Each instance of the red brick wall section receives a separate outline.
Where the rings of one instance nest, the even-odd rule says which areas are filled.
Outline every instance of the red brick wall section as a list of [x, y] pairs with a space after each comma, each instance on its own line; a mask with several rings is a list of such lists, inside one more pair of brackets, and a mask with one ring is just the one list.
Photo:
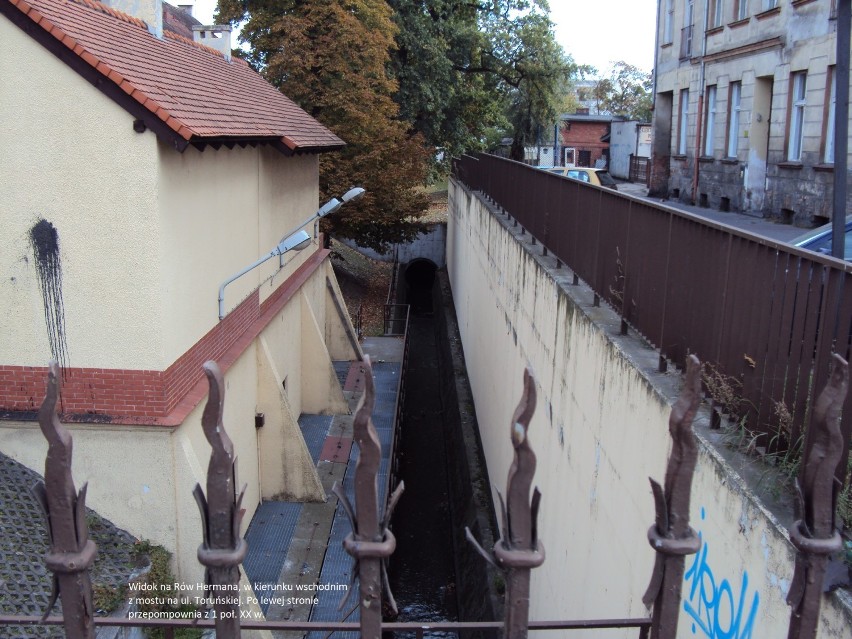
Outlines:
[[164, 372], [165, 386], [165, 393], [167, 400], [166, 412], [171, 411], [193, 386], [204, 377], [202, 366], [205, 361], [212, 359], [218, 361], [259, 316], [259, 292], [256, 290], [188, 350]]
[[568, 147], [573, 147], [578, 151], [583, 150], [587, 150], [591, 151], [591, 167], [603, 154], [603, 150], [609, 147], [608, 142], [601, 142], [601, 138], [609, 131], [609, 124], [604, 122], [571, 122], [569, 127], [563, 125], [561, 133], [562, 145]]
[[[227, 369], [328, 257], [330, 251], [321, 248], [307, 260], [261, 305], [257, 289], [164, 371], [90, 368], [65, 368], [61, 386], [61, 411], [65, 421], [109, 423], [179, 425], [188, 413], [206, 394], [202, 364], [209, 359], [218, 360], [223, 370]], [[32, 419], [44, 398], [48, 367], [0, 365], [0, 419]]]
[[[70, 368], [63, 370], [60, 412], [80, 414], [88, 421], [112, 422], [118, 409], [120, 415], [136, 417], [154, 416], [164, 414], [166, 404], [163, 381], [163, 375], [161, 371], [84, 368]], [[8, 366], [4, 365], [0, 367], [0, 412], [32, 412], [38, 410], [46, 392], [47, 367]]]

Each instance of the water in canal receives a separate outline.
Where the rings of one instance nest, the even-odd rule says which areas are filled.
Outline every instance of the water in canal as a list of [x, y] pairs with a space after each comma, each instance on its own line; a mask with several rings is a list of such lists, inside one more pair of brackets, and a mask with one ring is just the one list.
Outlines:
[[[440, 392], [437, 344], [431, 302], [431, 288], [434, 281], [434, 265], [427, 265], [412, 275], [410, 266], [406, 286], [406, 300], [411, 306], [412, 314], [409, 328], [410, 352], [405, 384], [405, 399], [402, 426], [398, 446], [399, 476], [405, 483], [405, 491], [394, 516], [393, 530], [397, 538], [397, 548], [392, 557], [390, 567], [391, 586], [399, 608], [399, 621], [420, 621], [457, 620], [451, 513], [449, 505], [443, 415]], [[452, 636], [456, 634], [435, 631], [426, 635], [431, 637]]]

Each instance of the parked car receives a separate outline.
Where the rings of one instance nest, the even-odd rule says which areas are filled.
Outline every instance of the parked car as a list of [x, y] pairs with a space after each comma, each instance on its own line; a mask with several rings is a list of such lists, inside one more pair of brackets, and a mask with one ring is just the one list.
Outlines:
[[617, 184], [607, 171], [601, 169], [582, 167], [551, 167], [542, 170], [553, 173], [599, 186], [610, 188], [618, 191]]
[[[795, 246], [827, 255], [831, 255], [833, 234], [832, 224], [830, 223], [811, 230], [790, 242]], [[848, 261], [852, 261], [852, 216], [847, 216], [845, 227], [844, 259]]]

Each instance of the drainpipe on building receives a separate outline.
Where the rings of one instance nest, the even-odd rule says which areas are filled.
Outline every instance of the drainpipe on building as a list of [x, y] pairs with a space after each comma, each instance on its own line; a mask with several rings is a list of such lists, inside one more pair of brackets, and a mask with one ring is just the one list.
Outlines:
[[700, 67], [698, 91], [696, 130], [696, 140], [692, 192], [692, 202], [694, 206], [698, 201], [697, 197], [699, 178], [699, 158], [701, 154], [703, 108], [705, 85], [705, 60], [707, 48], [707, 29], [709, 21], [709, 10], [710, 0], [705, 0], [705, 6]]
[[845, 227], [847, 184], [848, 123], [850, 59], [850, 28], [852, 28], [852, 0], [839, 0], [837, 8], [837, 31], [836, 44], [837, 48], [835, 74], [835, 132], [834, 165], [833, 218], [832, 256], [843, 259], [845, 251]]

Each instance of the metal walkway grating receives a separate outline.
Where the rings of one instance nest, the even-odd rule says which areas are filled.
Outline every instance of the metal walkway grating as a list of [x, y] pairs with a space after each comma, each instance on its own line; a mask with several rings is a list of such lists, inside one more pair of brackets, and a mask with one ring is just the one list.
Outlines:
[[[269, 501], [261, 504], [255, 513], [245, 537], [250, 551], [243, 563], [243, 568], [250, 584], [278, 584], [280, 576], [302, 507], [302, 503]], [[268, 611], [269, 603], [261, 606], [264, 614]]]
[[333, 416], [327, 415], [319, 415], [303, 414], [298, 418], [298, 423], [315, 466], [318, 462], [326, 438], [329, 432], [333, 420]]

